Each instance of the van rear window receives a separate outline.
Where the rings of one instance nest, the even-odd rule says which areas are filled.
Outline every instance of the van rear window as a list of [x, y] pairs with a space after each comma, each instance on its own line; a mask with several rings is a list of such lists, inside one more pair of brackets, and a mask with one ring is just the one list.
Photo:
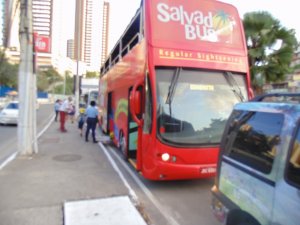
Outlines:
[[280, 134], [282, 127], [284, 118], [282, 114], [265, 112], [248, 112], [235, 111], [231, 118], [227, 136], [225, 142], [225, 155], [239, 162], [266, 174], [270, 173], [272, 168], [273, 162], [277, 152], [276, 146], [280, 143]]

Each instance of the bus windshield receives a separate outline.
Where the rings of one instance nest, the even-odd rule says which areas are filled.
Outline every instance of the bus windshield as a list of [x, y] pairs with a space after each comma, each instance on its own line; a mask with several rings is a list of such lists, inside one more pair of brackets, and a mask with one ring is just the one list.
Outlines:
[[230, 73], [231, 79], [234, 79], [234, 88], [232, 82], [228, 82], [227, 73], [223, 72], [208, 71], [192, 69], [176, 68], [156, 68], [157, 92], [157, 119], [158, 135], [163, 141], [181, 145], [196, 145], [219, 144], [228, 117], [232, 110], [233, 105], [241, 101], [241, 97], [236, 95], [236, 90], [239, 90], [243, 99], [247, 100], [246, 83], [243, 74]]

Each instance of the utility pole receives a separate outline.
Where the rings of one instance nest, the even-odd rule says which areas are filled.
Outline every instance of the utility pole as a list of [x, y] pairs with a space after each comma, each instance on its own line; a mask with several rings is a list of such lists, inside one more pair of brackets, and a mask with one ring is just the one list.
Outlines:
[[65, 98], [66, 92], [66, 73], [64, 73], [64, 82], [63, 89], [63, 93], [62, 93], [64, 96]]
[[34, 47], [33, 39], [32, 16], [32, 0], [21, 0], [20, 9], [20, 27], [19, 31], [20, 47], [20, 62], [18, 78], [19, 109], [18, 136], [18, 152], [22, 155], [32, 155], [33, 153], [37, 153], [36, 136], [36, 130], [35, 126], [36, 120], [36, 78], [33, 72], [33, 45]]
[[[82, 31], [81, 33], [82, 22], [81, 18], [78, 16], [76, 16], [75, 21], [76, 44], [76, 54], [74, 55], [78, 55], [76, 57], [77, 64], [76, 69], [75, 92], [76, 114], [78, 117], [79, 113], [79, 99], [80, 101], [79, 94], [79, 81], [80, 77], [79, 76], [79, 72], [80, 70], [79, 65], [81, 58], [81, 51], [80, 49], [81, 45]], [[83, 9], [83, 4], [84, 4], [82, 0], [76, 0], [76, 14], [78, 15], [82, 14], [80, 13]]]

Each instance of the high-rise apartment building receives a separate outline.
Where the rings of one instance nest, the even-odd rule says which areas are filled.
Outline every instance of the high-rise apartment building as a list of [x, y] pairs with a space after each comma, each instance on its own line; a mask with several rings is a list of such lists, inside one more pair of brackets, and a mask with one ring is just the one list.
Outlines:
[[[20, 1], [16, 0], [7, 0], [3, 2], [3, 22], [3, 42], [6, 47], [11, 48], [17, 48], [19, 51], [19, 41], [18, 37], [19, 31], [19, 25], [20, 5]], [[52, 4], [53, 0], [32, 0], [32, 17], [33, 31], [41, 35], [46, 36], [50, 38], [52, 35]]]
[[52, 20], [53, 0], [32, 0], [32, 18], [33, 32], [39, 35], [44, 37], [48, 40], [47, 44], [50, 45], [48, 49], [49, 51], [50, 52], [38, 53], [37, 61], [37, 65], [40, 67], [45, 67], [45, 68], [53, 66], [55, 69], [56, 67], [52, 62], [52, 52], [51, 48], [52, 32]]
[[53, 0], [32, 0], [32, 5], [33, 25], [33, 30], [40, 35], [51, 37], [52, 35], [52, 14], [53, 4]]
[[19, 44], [18, 34], [19, 24], [19, 16], [20, 12], [19, 8], [20, 2], [16, 0], [7, 0], [5, 1], [1, 1], [3, 13], [2, 16], [2, 23], [3, 27], [2, 32], [2, 42], [5, 47], [12, 48], [18, 48]]
[[67, 57], [72, 58], [70, 59], [74, 59], [74, 49], [75, 51], [74, 46], [74, 39], [71, 39], [67, 40]]
[[4, 35], [3, 35], [5, 31], [4, 32], [5, 25], [4, 27], [5, 15], [5, 9], [4, 11], [5, 4], [5, 0], [0, 0], [0, 16], [1, 14], [0, 19], [0, 46], [4, 46], [3, 45], [4, 40], [3, 39]]
[[101, 22], [102, 18], [102, 1], [96, 0], [76, 0], [76, 11], [75, 32], [74, 36], [75, 54], [75, 59], [81, 61], [85, 62], [87, 66], [87, 70], [94, 71], [100, 71], [101, 55], [101, 46], [102, 34], [101, 30], [102, 24]]
[[103, 23], [102, 30], [102, 42], [101, 59], [101, 66], [105, 61], [108, 54], [108, 43], [109, 25], [109, 12], [110, 6], [109, 2], [104, 1], [103, 8], [103, 18], [102, 25]]
[[[67, 40], [67, 31], [70, 26], [73, 26], [74, 20], [70, 25], [68, 16], [66, 20], [66, 5], [74, 0], [32, 0], [32, 17], [33, 31], [39, 35], [47, 39], [50, 45], [49, 52], [38, 53], [37, 61], [38, 67], [55, 67], [62, 75], [65, 70], [72, 70], [74, 66], [71, 60], [66, 56]], [[14, 49], [8, 53], [16, 59], [19, 54], [20, 49], [18, 36], [19, 30], [20, 0], [4, 0], [4, 27], [3, 40], [5, 40], [10, 50]], [[72, 7], [69, 5], [68, 12], [72, 11]], [[73, 10], [75, 11], [75, 3]], [[74, 17], [74, 12], [73, 13], [72, 17]]]
[[3, 38], [2, 40], [3, 34], [3, 29], [4, 25], [3, 27], [4, 19], [4, 0], [0, 0], [0, 46], [4, 45], [3, 44]]

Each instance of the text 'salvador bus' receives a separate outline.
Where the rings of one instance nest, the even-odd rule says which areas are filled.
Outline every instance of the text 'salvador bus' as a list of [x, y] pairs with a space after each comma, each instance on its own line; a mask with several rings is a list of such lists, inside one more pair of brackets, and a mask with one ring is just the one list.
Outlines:
[[112, 134], [114, 143], [120, 148], [125, 158], [134, 163], [135, 167], [146, 178], [156, 180], [184, 179], [207, 178], [215, 175], [219, 145], [225, 124], [234, 104], [247, 99], [251, 97], [246, 45], [241, 21], [236, 8], [231, 5], [212, 0], [174, 0], [170, 1], [162, 0], [145, 0], [106, 60], [101, 69], [99, 92], [100, 123], [104, 133]]

